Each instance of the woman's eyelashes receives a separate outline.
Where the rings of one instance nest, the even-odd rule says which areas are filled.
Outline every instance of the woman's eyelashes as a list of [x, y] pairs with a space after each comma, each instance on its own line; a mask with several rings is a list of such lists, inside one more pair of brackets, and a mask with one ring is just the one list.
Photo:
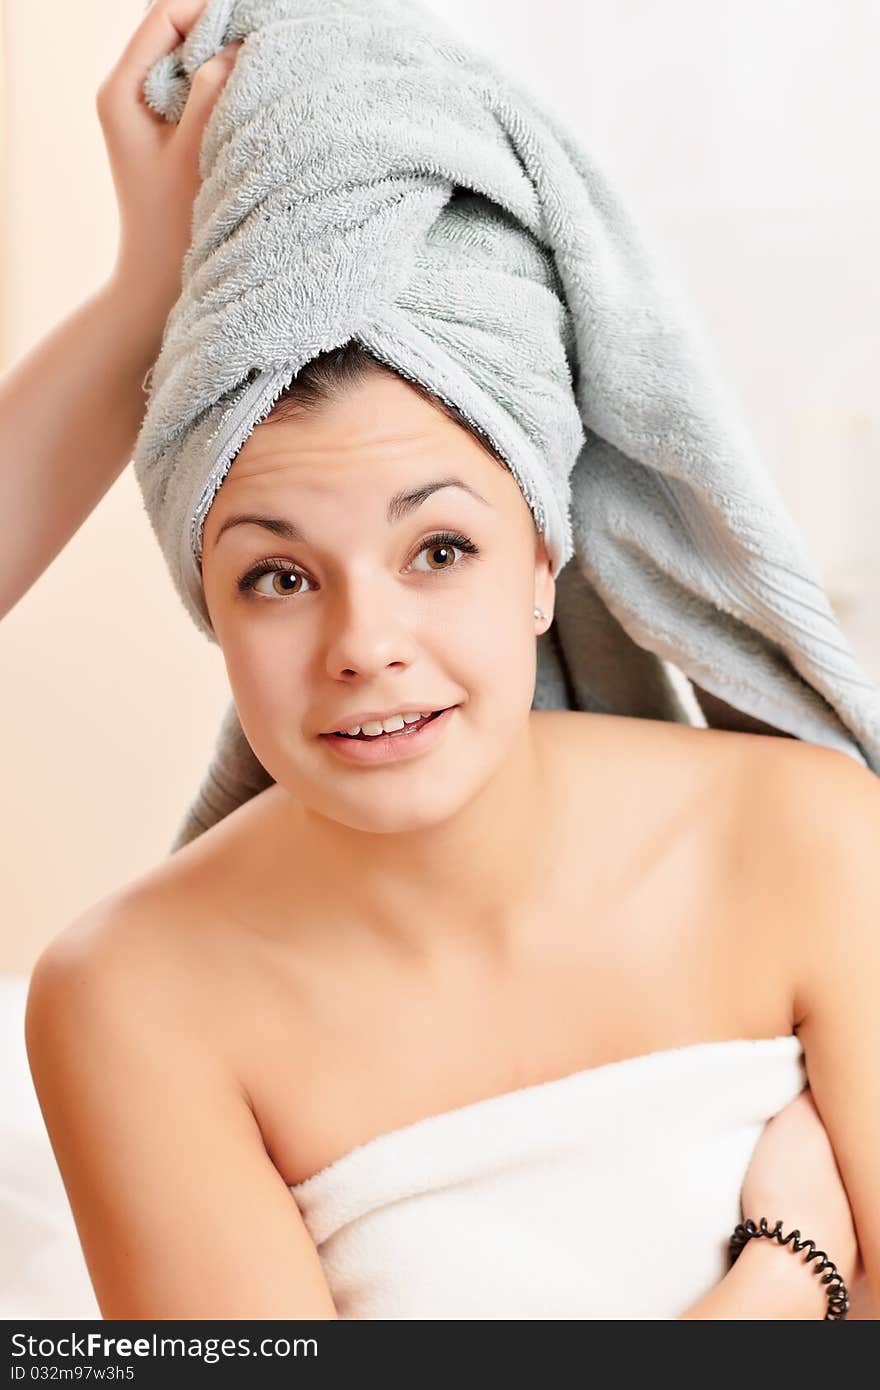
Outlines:
[[[278, 557], [267, 557], [246, 571], [236, 582], [237, 591], [248, 597], [253, 595], [281, 598], [303, 593], [302, 580], [311, 585], [311, 581], [305, 572], [288, 560]], [[457, 570], [480, 553], [478, 548], [466, 535], [453, 531], [443, 531], [434, 534], [422, 541], [412, 560], [419, 559], [425, 552], [435, 560], [438, 554], [442, 557], [439, 564], [428, 563], [427, 567], [416, 571], [426, 574], [440, 574], [452, 570]], [[255, 586], [264, 575], [270, 577], [271, 594]], [[299, 586], [279, 591], [275, 586], [276, 577]], [[452, 558], [454, 550], [460, 550], [463, 556], [459, 561]]]

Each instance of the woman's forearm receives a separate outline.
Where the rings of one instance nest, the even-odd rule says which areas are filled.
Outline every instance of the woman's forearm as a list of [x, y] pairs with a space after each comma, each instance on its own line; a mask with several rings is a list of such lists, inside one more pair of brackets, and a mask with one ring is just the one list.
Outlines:
[[0, 514], [4, 519], [4, 543], [0, 550], [0, 619], [7, 614], [64, 547], [129, 462], [146, 406], [142, 385], [145, 374], [158, 353], [165, 319], [161, 305], [137, 304], [136, 297], [110, 280], [94, 293], [0, 377]]
[[827, 1292], [813, 1265], [804, 1265], [803, 1252], [794, 1252], [792, 1247], [780, 1247], [777, 1243], [760, 1238], [749, 1240], [735, 1264], [715, 1287], [682, 1315], [683, 1319], [728, 1320], [732, 1319], [753, 1320], [824, 1319], [827, 1308]]

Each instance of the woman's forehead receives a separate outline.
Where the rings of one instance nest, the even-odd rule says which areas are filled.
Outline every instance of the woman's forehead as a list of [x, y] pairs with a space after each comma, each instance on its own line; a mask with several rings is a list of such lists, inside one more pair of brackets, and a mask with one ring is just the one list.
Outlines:
[[387, 498], [404, 487], [429, 486], [445, 475], [453, 476], [484, 500], [500, 505], [505, 492], [518, 484], [466, 429], [413, 394], [414, 407], [365, 413], [362, 402], [334, 402], [301, 416], [266, 421], [255, 428], [231, 466], [208, 515], [216, 526], [229, 508], [265, 502], [270, 496], [285, 494], [308, 501]]

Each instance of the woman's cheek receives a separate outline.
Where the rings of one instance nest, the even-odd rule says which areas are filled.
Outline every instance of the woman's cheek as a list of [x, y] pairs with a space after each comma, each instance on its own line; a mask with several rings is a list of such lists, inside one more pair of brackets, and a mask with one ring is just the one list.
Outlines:
[[296, 651], [286, 649], [277, 635], [261, 640], [259, 634], [250, 633], [224, 646], [224, 656], [233, 695], [245, 733], [252, 743], [251, 729], [259, 730], [261, 738], [283, 742], [290, 729], [302, 715], [305, 706], [302, 664]]

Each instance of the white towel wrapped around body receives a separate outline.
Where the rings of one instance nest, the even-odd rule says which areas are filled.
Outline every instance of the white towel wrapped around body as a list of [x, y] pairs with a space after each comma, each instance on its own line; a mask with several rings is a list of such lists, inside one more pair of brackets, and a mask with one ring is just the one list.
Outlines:
[[802, 1046], [795, 1035], [691, 1045], [631, 1058], [517, 1090], [425, 1118], [367, 1141], [291, 1189], [320, 1256], [339, 1316], [348, 1319], [675, 1319], [716, 1285], [728, 1269], [728, 1238], [742, 1217], [739, 1192], [765, 1123], [799, 1094], [806, 1084]]

